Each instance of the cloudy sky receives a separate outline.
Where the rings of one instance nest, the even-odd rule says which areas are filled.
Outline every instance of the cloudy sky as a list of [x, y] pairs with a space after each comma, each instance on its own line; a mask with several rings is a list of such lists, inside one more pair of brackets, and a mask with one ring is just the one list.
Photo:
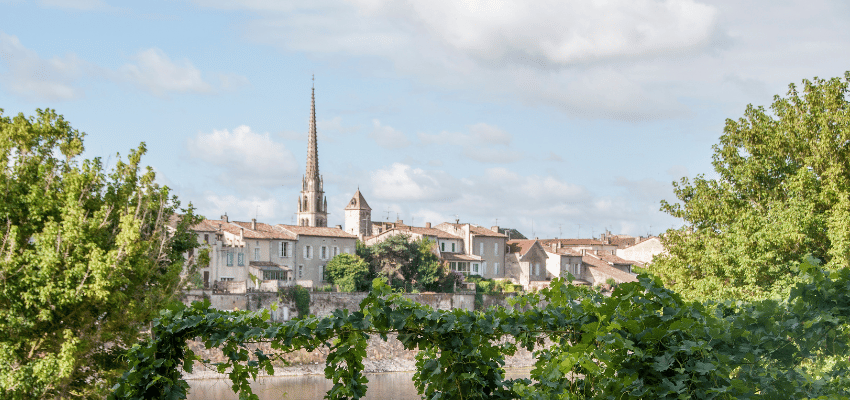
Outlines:
[[292, 223], [305, 162], [311, 78], [315, 74], [320, 163], [333, 225], [343, 223], [343, 208], [358, 186], [372, 207], [374, 221], [400, 218], [413, 225], [451, 220], [514, 227], [531, 237], [588, 237], [607, 228], [615, 233], [656, 234], [681, 222], [658, 211], [660, 199], [673, 200], [671, 181], [703, 174], [712, 177], [711, 154], [727, 118], [740, 118], [747, 104], [768, 105], [775, 94], [785, 95], [788, 85], [808, 78], [841, 76], [850, 66], [850, 3], [842, 1], [543, 0], [539, 1], [223, 0], [119, 2], [105, 0], [0, 1], [0, 105], [5, 115], [32, 114], [36, 108], [54, 108], [87, 136], [85, 157], [101, 157], [109, 165], [143, 141], [150, 150], [144, 160], [158, 172], [158, 179], [211, 219], [225, 213], [241, 221], [256, 217], [270, 223]]

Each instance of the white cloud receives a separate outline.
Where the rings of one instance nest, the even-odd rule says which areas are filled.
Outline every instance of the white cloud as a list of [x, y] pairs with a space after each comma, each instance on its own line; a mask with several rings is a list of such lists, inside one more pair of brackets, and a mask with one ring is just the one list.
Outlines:
[[213, 87], [202, 78], [201, 73], [188, 59], [179, 60], [174, 62], [161, 50], [156, 47], [141, 51], [132, 57], [135, 63], [122, 66], [118, 69], [121, 77], [158, 96], [163, 96], [170, 92], [212, 93]]
[[[658, 65], [681, 70], [683, 61], [717, 45], [720, 19], [717, 8], [694, 0], [528, 1], [517, 0], [497, 1], [492, 0], [408, 2], [382, 0], [322, 1], [295, 3], [254, 0], [244, 0], [239, 2], [201, 1], [204, 5], [229, 9], [241, 8], [254, 11], [259, 18], [243, 25], [245, 34], [253, 40], [293, 51], [334, 58], [349, 57], [355, 62], [368, 60], [391, 66], [403, 75], [414, 76], [424, 85], [448, 90], [471, 89], [484, 101], [518, 99], [534, 106], [554, 106], [569, 114], [592, 118], [611, 118], [623, 120], [641, 120], [682, 115], [685, 109], [679, 98], [690, 93], [686, 88], [666, 87], [669, 71], [659, 74]], [[707, 64], [701, 59], [691, 63], [698, 65]]]
[[[281, 211], [281, 206], [277, 199], [273, 197], [256, 197], [246, 198], [242, 196], [224, 195], [224, 196], [212, 193], [208, 193], [203, 196], [203, 200], [198, 205], [199, 214], [204, 215], [208, 218], [217, 219], [226, 212], [231, 221], [237, 220], [248, 221], [252, 218], [257, 218], [259, 222], [274, 223], [278, 223], [276, 220], [286, 214]], [[288, 220], [282, 223], [289, 223]]]
[[372, 191], [377, 198], [388, 200], [410, 200], [421, 201], [438, 199], [451, 194], [452, 190], [444, 185], [452, 180], [444, 173], [427, 171], [404, 164], [394, 163], [387, 169], [380, 169], [373, 172], [371, 177]]
[[224, 185], [255, 189], [276, 187], [284, 183], [293, 183], [297, 174], [297, 166], [292, 153], [283, 144], [273, 141], [268, 133], [260, 134], [251, 131], [250, 127], [243, 125], [231, 130], [215, 130], [211, 133], [200, 133], [187, 141], [186, 145], [190, 155], [215, 167], [221, 171], [219, 178]]
[[411, 143], [403, 133], [387, 125], [382, 125], [378, 119], [373, 119], [373, 129], [369, 136], [371, 138], [380, 146], [389, 149], [396, 149], [406, 147]]
[[6, 66], [8, 72], [0, 75], [0, 82], [10, 92], [28, 99], [53, 101], [74, 99], [83, 96], [83, 91], [76, 86], [76, 82], [88, 74], [93, 67], [72, 54], [68, 54], [63, 57], [54, 57], [50, 59], [41, 58], [33, 51], [24, 47], [17, 37], [0, 32], [0, 62]]
[[581, 223], [584, 237], [590, 236], [591, 231], [597, 234], [607, 227], [616, 232], [630, 234], [645, 234], [651, 225], [656, 232], [675, 224], [676, 220], [658, 211], [659, 201], [671, 192], [669, 186], [653, 180], [632, 181], [622, 178], [616, 184], [626, 189], [622, 195], [605, 195], [594, 193], [587, 188], [550, 175], [524, 175], [505, 168], [488, 168], [482, 174], [459, 178], [439, 170], [422, 170], [399, 162], [373, 173], [367, 198], [374, 210], [381, 210], [391, 205], [406, 222], [412, 215], [419, 225], [426, 221], [436, 223], [454, 219], [455, 214], [463, 221], [489, 226], [496, 223], [495, 218], [499, 219], [498, 225], [517, 228], [527, 235], [531, 234], [533, 220], [535, 233], [541, 237], [559, 236], [565, 231], [570, 238]]
[[437, 145], [446, 150], [450, 146], [456, 147], [463, 156], [477, 162], [500, 164], [514, 162], [523, 158], [523, 153], [509, 146], [512, 139], [511, 135], [496, 126], [484, 123], [478, 123], [467, 127], [470, 133], [443, 131], [437, 134], [429, 134], [421, 132], [417, 134], [419, 141], [424, 145]]
[[90, 63], [70, 53], [62, 57], [42, 58], [34, 51], [23, 46], [18, 37], [0, 32], [0, 66], [4, 66], [8, 71], [0, 76], [0, 84], [10, 92], [27, 99], [55, 101], [77, 99], [85, 94], [80, 87], [82, 79], [108, 79], [129, 82], [158, 96], [165, 96], [169, 93], [197, 93], [206, 94], [215, 93], [217, 89], [233, 90], [249, 84], [247, 78], [236, 74], [228, 73], [211, 74], [218, 85], [214, 86], [203, 79], [201, 71], [194, 67], [188, 59], [173, 61], [162, 50], [155, 48], [140, 51], [132, 57], [134, 63], [125, 65], [113, 71]]

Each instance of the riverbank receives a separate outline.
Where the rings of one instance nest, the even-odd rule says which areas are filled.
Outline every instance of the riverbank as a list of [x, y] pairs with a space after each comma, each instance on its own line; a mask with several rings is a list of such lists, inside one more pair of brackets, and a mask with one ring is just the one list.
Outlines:
[[[415, 358], [416, 351], [404, 349], [394, 335], [388, 335], [388, 340], [384, 341], [375, 335], [369, 338], [365, 357], [363, 361], [365, 373], [400, 372], [415, 371]], [[275, 361], [274, 376], [323, 375], [328, 351], [325, 347], [309, 352], [301, 350], [281, 355], [281, 358], [291, 365], [285, 365], [280, 361]], [[207, 349], [202, 342], [191, 341], [188, 346], [199, 358], [208, 359], [212, 363], [225, 361], [226, 359], [219, 349]], [[527, 368], [533, 366], [534, 362], [531, 352], [524, 349], [518, 349], [515, 355], [506, 357], [504, 368]], [[225, 375], [196, 362], [192, 373], [183, 375], [185, 380], [228, 379]], [[252, 348], [261, 348], [266, 354], [275, 352], [266, 344], [259, 344]], [[260, 376], [269, 376], [265, 372], [261, 372]]]

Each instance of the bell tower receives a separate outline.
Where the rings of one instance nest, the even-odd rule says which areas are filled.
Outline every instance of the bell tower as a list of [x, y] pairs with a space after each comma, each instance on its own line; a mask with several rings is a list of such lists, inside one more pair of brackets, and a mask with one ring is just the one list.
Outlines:
[[302, 189], [298, 200], [297, 217], [299, 226], [322, 227], [327, 227], [327, 200], [323, 191], [323, 182], [322, 177], [319, 173], [315, 105], [315, 89], [313, 85], [312, 91], [310, 116], [309, 121], [308, 148], [306, 164], [306, 173], [303, 177], [302, 182]]
[[358, 188], [353, 197], [345, 208], [345, 232], [351, 234], [357, 235], [362, 242], [364, 238], [372, 235], [371, 224], [371, 209]]

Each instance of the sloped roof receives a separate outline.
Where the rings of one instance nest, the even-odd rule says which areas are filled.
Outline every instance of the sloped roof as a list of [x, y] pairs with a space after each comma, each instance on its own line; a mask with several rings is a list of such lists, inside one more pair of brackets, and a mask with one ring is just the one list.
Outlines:
[[331, 237], [353, 239], [357, 239], [357, 236], [352, 234], [347, 233], [341, 229], [333, 227], [318, 227], [296, 226], [279, 224], [275, 226], [278, 227], [289, 232], [299, 235], [308, 236]]
[[463, 239], [460, 237], [441, 230], [432, 228], [417, 227], [407, 226], [400, 227], [394, 228], [391, 230], [404, 231], [408, 231], [425, 236], [432, 236], [443, 239], [453, 239], [458, 240]]
[[364, 197], [358, 188], [354, 195], [345, 208], [345, 210], [358, 210], [362, 209], [371, 210], [369, 206]]
[[441, 252], [441, 258], [446, 261], [481, 261], [483, 260], [480, 256], [461, 253]]
[[561, 255], [578, 257], [583, 256], [579, 252], [568, 247], [565, 247], [554, 249], [550, 246], [543, 246], [544, 250], [549, 253], [557, 254]]
[[461, 229], [465, 225], [469, 225], [471, 233], [475, 235], [484, 236], [497, 237], [506, 238], [508, 236], [477, 225], [464, 223], [453, 223], [445, 222], [437, 225], [438, 230], [440, 226], [450, 226], [456, 229]]
[[229, 224], [232, 228], [225, 229], [230, 233], [239, 234], [240, 228], [245, 230], [243, 232], [243, 237], [249, 239], [273, 239], [296, 240], [296, 236], [294, 234], [276, 229], [271, 225], [258, 222], [256, 224], [256, 229], [252, 229], [252, 222], [233, 221]]
[[593, 268], [597, 268], [601, 272], [623, 282], [637, 282], [637, 277], [613, 267], [606, 262], [598, 258], [588, 255], [582, 256], [582, 262]]
[[548, 245], [552, 243], [559, 243], [564, 246], [577, 245], [606, 245], [606, 243], [599, 240], [593, 239], [539, 239], [542, 244]]
[[615, 264], [630, 265], [634, 264], [634, 261], [624, 259], [615, 255], [602, 253], [597, 255], [598, 257], [607, 262]]
[[507, 241], [507, 245], [508, 245], [512, 253], [516, 253], [523, 257], [532, 247], [537, 240], [529, 239], [524, 240], [513, 240]]

